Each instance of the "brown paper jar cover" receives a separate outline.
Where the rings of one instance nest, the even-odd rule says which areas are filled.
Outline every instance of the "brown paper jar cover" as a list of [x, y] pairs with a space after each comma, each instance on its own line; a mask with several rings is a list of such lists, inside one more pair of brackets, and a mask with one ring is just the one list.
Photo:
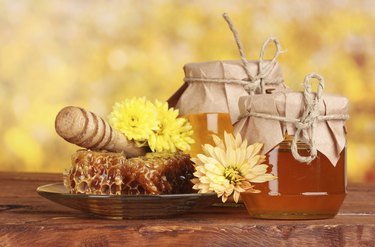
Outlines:
[[[302, 92], [295, 92], [284, 90], [269, 94], [244, 96], [240, 98], [239, 103], [240, 115], [245, 116], [234, 124], [234, 133], [240, 133], [251, 144], [258, 142], [265, 144], [262, 151], [263, 155], [269, 151], [284, 140], [285, 134], [294, 135], [296, 131], [295, 124], [274, 120], [247, 116], [249, 113], [254, 112], [289, 118], [300, 118], [304, 110], [304, 97]], [[346, 145], [346, 136], [345, 120], [339, 120], [334, 120], [316, 121], [315, 140], [317, 150], [327, 157], [334, 167], [340, 157], [340, 154]], [[348, 99], [344, 97], [335, 95], [323, 94], [321, 101], [319, 103], [319, 108], [320, 116], [335, 115], [344, 115], [348, 113]], [[311, 135], [311, 130], [307, 129], [302, 131], [302, 141], [307, 143]]]
[[[181, 116], [193, 114], [208, 113], [230, 113], [232, 123], [238, 119], [239, 114], [238, 101], [241, 96], [247, 96], [248, 92], [245, 90], [247, 82], [249, 83], [248, 77], [241, 61], [232, 60], [234, 61], [212, 61], [186, 64], [184, 67], [185, 78], [185, 82], [168, 101], [170, 107], [178, 108]], [[275, 89], [284, 88], [282, 72], [277, 62], [270, 72], [262, 79], [266, 89], [269, 88]], [[259, 73], [259, 61], [249, 61], [248, 67], [251, 73], [255, 76]], [[265, 60], [264, 64], [265, 66], [271, 61]]]

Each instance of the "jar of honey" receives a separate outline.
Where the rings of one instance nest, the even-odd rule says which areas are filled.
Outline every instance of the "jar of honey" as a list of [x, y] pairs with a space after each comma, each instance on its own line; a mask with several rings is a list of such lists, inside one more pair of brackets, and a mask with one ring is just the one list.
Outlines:
[[[261, 193], [242, 193], [241, 197], [244, 201], [250, 215], [255, 218], [280, 219], [314, 219], [331, 218], [336, 215], [346, 195], [346, 148], [342, 150], [338, 161], [334, 167], [325, 155], [319, 152], [316, 158], [308, 164], [297, 161], [293, 156], [291, 150], [291, 137], [289, 136], [278, 145], [266, 154], [266, 163], [270, 165], [269, 171], [277, 177], [275, 180], [260, 184], [256, 184], [255, 189], [261, 190]], [[298, 150], [302, 155], [309, 155], [309, 146], [303, 143], [297, 143]]]
[[[255, 93], [257, 89], [257, 84], [250, 80], [248, 73], [252, 73], [251, 78], [256, 77], [259, 70], [259, 61], [248, 61], [246, 71], [242, 60], [236, 61], [214, 61], [186, 64], [184, 67], [185, 78], [184, 83], [178, 91], [168, 100], [169, 106], [178, 109], [181, 117], [186, 117], [190, 122], [193, 128], [193, 137], [195, 141], [189, 153], [193, 157], [202, 152], [202, 144], [213, 144], [212, 138], [212, 134], [216, 134], [221, 138], [223, 138], [224, 131], [231, 133], [233, 129], [232, 123], [236, 121], [239, 115], [238, 101], [240, 97]], [[269, 68], [266, 73], [262, 73], [262, 78], [265, 88], [270, 85], [274, 88], [280, 87], [284, 88], [282, 73], [276, 61], [265, 60], [261, 63]]]
[[[276, 219], [319, 219], [335, 217], [346, 195], [346, 156], [345, 121], [348, 117], [347, 112], [348, 100], [343, 97], [323, 94], [324, 81], [322, 77], [316, 74], [311, 74], [305, 77], [305, 92], [299, 92], [283, 91], [272, 94], [247, 96], [240, 99], [241, 111], [243, 118], [235, 124], [235, 132], [239, 132], [251, 143], [259, 142], [264, 144], [263, 152], [266, 156], [265, 163], [269, 165], [268, 171], [278, 178], [264, 183], [254, 184], [254, 188], [260, 190], [260, 193], [242, 192], [241, 197], [250, 215], [255, 218]], [[309, 82], [313, 77], [319, 80], [318, 90], [316, 94], [311, 92], [311, 86]]]

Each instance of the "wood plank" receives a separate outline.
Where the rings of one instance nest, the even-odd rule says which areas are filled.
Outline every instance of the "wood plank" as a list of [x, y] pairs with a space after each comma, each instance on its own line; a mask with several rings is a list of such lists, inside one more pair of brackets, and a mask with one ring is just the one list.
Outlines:
[[299, 246], [303, 245], [346, 246], [375, 246], [375, 184], [354, 184], [349, 186], [349, 193], [338, 216], [333, 219], [301, 221], [259, 220], [250, 218], [244, 207], [214, 207], [168, 219], [146, 220], [111, 220], [92, 217], [75, 210], [64, 207], [49, 201], [39, 196], [35, 191], [38, 186], [54, 182], [61, 182], [61, 174], [25, 173], [8, 173], [0, 172], [0, 246], [30, 246], [30, 244], [44, 246], [110, 246], [114, 245], [161, 246], [169, 246], [178, 244], [182, 246], [233, 246]]

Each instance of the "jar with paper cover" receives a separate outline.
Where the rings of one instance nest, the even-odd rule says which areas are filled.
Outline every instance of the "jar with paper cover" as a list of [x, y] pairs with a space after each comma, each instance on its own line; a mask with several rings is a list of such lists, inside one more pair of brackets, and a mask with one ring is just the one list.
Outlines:
[[[252, 82], [246, 82], [248, 77], [244, 69], [241, 61], [209, 61], [211, 62], [191, 63], [184, 65], [185, 79], [185, 83], [173, 97], [178, 98], [173, 100], [170, 99], [169, 104], [180, 110], [180, 115], [187, 118], [192, 125], [194, 133], [193, 138], [195, 141], [190, 152], [192, 156], [202, 152], [201, 147], [204, 144], [212, 144], [212, 134], [216, 134], [222, 138], [224, 131], [231, 133], [233, 130], [232, 122], [234, 122], [239, 114], [238, 105], [238, 101], [241, 96], [250, 95], [246, 89], [246, 85]], [[274, 82], [276, 84], [282, 83], [282, 78], [280, 69], [277, 65], [265, 80]], [[257, 71], [258, 63], [254, 62], [248, 64], [254, 73]]]
[[[304, 86], [304, 92], [280, 91], [272, 94], [245, 96], [240, 99], [240, 108], [241, 118], [235, 125], [235, 132], [238, 132], [251, 143], [259, 142], [264, 144], [263, 151], [267, 158], [266, 162], [270, 165], [270, 171], [278, 178], [272, 181], [261, 184], [256, 184], [255, 188], [262, 192], [254, 193], [245, 192], [241, 193], [241, 197], [245, 204], [250, 215], [256, 218], [279, 219], [318, 219], [335, 217], [346, 195], [346, 134], [345, 121], [348, 117], [348, 101], [345, 97], [323, 94], [324, 82], [323, 78], [317, 74], [311, 74], [305, 77]], [[314, 78], [319, 81], [317, 92], [312, 93], [310, 81]]]
[[[251, 61], [247, 60], [237, 31], [228, 15], [224, 12], [223, 16], [234, 36], [242, 60], [233, 61], [223, 60], [193, 63], [186, 64], [184, 67], [185, 78], [184, 83], [168, 101], [170, 107], [178, 108], [181, 116], [188, 118], [193, 128], [193, 137], [195, 141], [190, 152], [191, 157], [203, 152], [202, 151], [202, 144], [213, 144], [212, 134], [216, 134], [222, 139], [225, 131], [229, 133], [233, 131], [233, 124], [239, 116], [238, 102], [239, 98], [251, 94], [265, 93], [269, 89], [275, 90], [285, 88], [282, 73], [277, 59], [281, 52], [281, 45], [277, 38], [271, 37], [266, 40], [261, 48], [259, 60], [255, 60]], [[269, 60], [264, 60], [264, 53], [267, 45], [275, 43], [276, 51], [273, 58]]]
[[[168, 101], [170, 106], [179, 109], [180, 115], [188, 118], [193, 127], [195, 143], [190, 152], [192, 157], [202, 152], [202, 144], [213, 144], [212, 138], [212, 134], [216, 134], [221, 138], [223, 138], [224, 131], [231, 133], [233, 129], [232, 123], [237, 120], [239, 115], [238, 104], [239, 97], [251, 94], [264, 93], [269, 89], [273, 89], [285, 88], [282, 73], [277, 59], [281, 52], [281, 47], [277, 38], [271, 37], [266, 40], [261, 49], [259, 60], [251, 61], [247, 60], [237, 32], [228, 15], [224, 14], [223, 16], [232, 32], [240, 52], [241, 60], [227, 61], [221, 60], [186, 64], [184, 67], [185, 78], [184, 83]], [[276, 44], [276, 51], [274, 57], [270, 60], [264, 60], [264, 52], [267, 46], [272, 43]]]

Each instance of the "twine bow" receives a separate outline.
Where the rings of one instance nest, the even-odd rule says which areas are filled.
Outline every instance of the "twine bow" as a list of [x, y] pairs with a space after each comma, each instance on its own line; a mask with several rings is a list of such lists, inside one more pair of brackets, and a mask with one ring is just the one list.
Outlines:
[[[282, 52], [280, 43], [277, 38], [273, 37], [269, 37], [264, 43], [261, 49], [259, 60], [259, 71], [257, 75], [253, 76], [250, 71], [249, 67], [249, 63], [247, 59], [241, 42], [237, 31], [227, 13], [223, 13], [223, 17], [226, 21], [228, 23], [229, 27], [233, 34], [239, 51], [242, 63], [242, 66], [244, 69], [248, 78], [244, 80], [234, 79], [203, 78], [185, 77], [183, 82], [204, 82], [227, 83], [233, 83], [242, 85], [248, 94], [254, 94], [259, 89], [261, 93], [265, 93], [264, 78], [268, 76], [277, 64], [277, 58]], [[270, 62], [265, 63], [264, 58], [264, 53], [266, 48], [272, 41], [276, 47], [276, 52], [274, 56]]]
[[[316, 122], [320, 114], [319, 109], [319, 104], [321, 100], [322, 94], [324, 87], [324, 81], [323, 77], [318, 74], [313, 73], [306, 76], [304, 80], [304, 93], [305, 109], [299, 121], [295, 123], [296, 131], [294, 137], [292, 141], [291, 148], [292, 154], [295, 159], [301, 162], [309, 163], [316, 158], [317, 154], [316, 144], [315, 140], [315, 136]], [[300, 138], [301, 132], [306, 129], [311, 129], [311, 135], [309, 139], [310, 155], [308, 156], [301, 156], [298, 152], [297, 142]], [[313, 96], [311, 89], [311, 85], [310, 80], [313, 78], [317, 79], [319, 82], [315, 99]]]
[[[246, 91], [250, 94], [255, 94], [256, 89], [260, 88], [261, 92], [265, 94], [265, 88], [263, 80], [266, 76], [268, 76], [275, 66], [276, 65], [278, 56], [282, 53], [281, 46], [279, 40], [275, 37], [269, 37], [264, 43], [261, 49], [259, 60], [259, 73], [253, 77], [249, 69], [249, 63], [247, 59], [241, 42], [237, 31], [227, 13], [224, 13], [223, 16], [234, 36], [240, 55], [243, 67], [248, 77], [248, 83], [244, 87]], [[264, 53], [266, 48], [272, 41], [276, 47], [276, 52], [272, 60], [268, 63], [264, 63]]]
[[[300, 162], [309, 163], [317, 157], [317, 151], [315, 139], [316, 125], [317, 121], [340, 120], [347, 120], [350, 116], [347, 114], [340, 114], [320, 115], [319, 109], [319, 105], [322, 97], [324, 86], [324, 81], [323, 77], [315, 73], [311, 73], [305, 77], [304, 82], [304, 94], [305, 109], [300, 119], [290, 118], [279, 116], [256, 112], [248, 112], [239, 118], [250, 117], [255, 117], [260, 118], [280, 121], [294, 124], [296, 128], [296, 131], [293, 138], [291, 146], [291, 151], [294, 158]], [[300, 139], [303, 130], [310, 130], [310, 136], [308, 144], [310, 149], [310, 153], [309, 156], [302, 156], [299, 154], [297, 144]], [[311, 83], [310, 81], [314, 78], [319, 81], [317, 92], [315, 96], [312, 92], [311, 87]]]

